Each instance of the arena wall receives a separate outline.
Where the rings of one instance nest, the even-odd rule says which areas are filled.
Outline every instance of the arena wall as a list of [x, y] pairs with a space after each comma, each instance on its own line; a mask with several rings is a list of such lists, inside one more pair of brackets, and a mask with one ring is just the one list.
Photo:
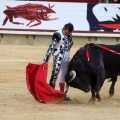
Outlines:
[[[0, 43], [1, 45], [4, 44], [12, 45], [10, 44], [17, 45], [42, 45], [40, 44], [45, 45], [49, 45], [51, 41], [52, 35], [53, 34], [49, 35], [51, 34], [46, 35], [48, 34], [44, 35], [36, 35], [32, 34], [34, 35], [26, 34], [0, 34]], [[75, 47], [76, 46], [81, 46], [87, 43], [93, 42], [96, 43], [113, 44], [117, 44], [120, 43], [120, 38], [119, 36], [115, 37], [103, 36], [97, 37], [99, 36], [78, 36], [73, 34], [73, 39]]]
[[[120, 17], [119, 12], [120, 4], [102, 4], [78, 3], [60, 2], [38, 1], [2, 1], [1, 3], [1, 7], [0, 11], [1, 15], [0, 28], [0, 44], [6, 44], [27, 45], [48, 45], [50, 44], [53, 32], [62, 28], [64, 24], [68, 23], [69, 22], [73, 23], [74, 27], [73, 39], [74, 43], [75, 46], [79, 46], [92, 42], [97, 43], [112, 44], [116, 44], [120, 42]], [[54, 14], [50, 15], [50, 19], [49, 16], [50, 11], [54, 11], [55, 15]], [[47, 21], [43, 19], [47, 18], [48, 17]], [[42, 16], [43, 12], [45, 14]], [[44, 16], [46, 18], [41, 18]], [[93, 1], [95, 0], [90, 0]], [[62, 10], [61, 8], [62, 5]]]

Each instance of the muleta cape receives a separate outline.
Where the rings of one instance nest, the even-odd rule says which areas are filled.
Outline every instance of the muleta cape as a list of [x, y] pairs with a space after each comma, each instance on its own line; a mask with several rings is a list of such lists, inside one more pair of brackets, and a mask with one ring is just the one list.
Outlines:
[[29, 63], [26, 68], [26, 82], [28, 90], [35, 99], [36, 100], [41, 102], [50, 103], [58, 103], [64, 100], [66, 96], [63, 92], [53, 89], [46, 81], [48, 70], [48, 64], [46, 63], [39, 65], [40, 64], [35, 64]]

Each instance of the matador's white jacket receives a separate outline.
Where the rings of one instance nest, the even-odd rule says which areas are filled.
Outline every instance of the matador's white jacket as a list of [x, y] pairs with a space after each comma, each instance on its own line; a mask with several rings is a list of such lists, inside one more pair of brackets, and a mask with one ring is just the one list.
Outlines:
[[72, 34], [66, 36], [65, 34], [64, 36], [63, 30], [58, 30], [60, 31], [57, 31], [53, 34], [51, 43], [48, 49], [45, 57], [43, 61], [48, 62], [51, 55], [52, 54], [54, 56], [58, 56], [56, 55], [61, 54], [65, 52], [65, 51], [69, 52], [71, 47], [73, 44], [72, 38]]

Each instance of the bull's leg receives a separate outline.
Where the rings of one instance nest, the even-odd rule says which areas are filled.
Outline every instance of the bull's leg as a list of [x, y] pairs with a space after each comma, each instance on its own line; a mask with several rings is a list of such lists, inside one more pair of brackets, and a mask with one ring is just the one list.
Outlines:
[[111, 98], [114, 94], [114, 87], [117, 80], [117, 76], [114, 77], [113, 76], [109, 82], [112, 81], [112, 83], [109, 90], [109, 95]]
[[91, 85], [91, 93], [92, 95], [90, 101], [89, 99], [89, 103], [95, 103], [95, 92], [96, 80], [96, 76], [91, 76], [91, 82], [92, 80]]
[[14, 24], [19, 24], [24, 25], [24, 23], [17, 22], [13, 22], [13, 16], [8, 16], [10, 22]]
[[95, 101], [95, 90], [92, 89], [91, 91], [92, 95], [91, 100], [90, 98], [89, 103], [94, 103]]
[[97, 82], [95, 89], [95, 97], [98, 101], [99, 103], [101, 100], [101, 98], [99, 92], [104, 82], [104, 81], [103, 77], [100, 82], [100, 80], [98, 81]]
[[24, 23], [16, 22], [11, 22], [14, 24], [19, 24], [24, 25]]
[[97, 58], [95, 55], [96, 59], [95, 66], [94, 66], [96, 73], [92, 76], [94, 76], [94, 80], [91, 76], [91, 85], [92, 83], [91, 87], [92, 87], [94, 91], [93, 90], [92, 96], [96, 98], [95, 99], [98, 101], [101, 101], [101, 98], [99, 93], [104, 82], [105, 78], [105, 72], [103, 60], [103, 55], [101, 53], [97, 53]]
[[95, 96], [97, 99], [99, 103], [101, 100], [101, 96], [100, 98], [99, 92], [96, 92], [96, 96]]
[[39, 23], [37, 23], [30, 26], [31, 27], [33, 27], [41, 24], [41, 20], [37, 18], [34, 19]]
[[32, 19], [26, 26], [29, 26], [33, 21]]
[[96, 98], [99, 103], [101, 100], [99, 93], [100, 92], [96, 93], [95, 90], [91, 90], [92, 96], [90, 100], [89, 99], [89, 103], [95, 103]]
[[34, 24], [29, 27], [33, 27], [41, 24], [41, 22]]
[[101, 89], [101, 87], [102, 87], [105, 80], [105, 72], [103, 60], [103, 58], [100, 54], [100, 58], [96, 67], [97, 74], [95, 75], [97, 75], [96, 79], [95, 92], [96, 99], [100, 102], [101, 100], [100, 94], [99, 93]]
[[2, 25], [5, 25], [8, 20], [8, 19], [7, 15], [6, 18], [4, 20]]

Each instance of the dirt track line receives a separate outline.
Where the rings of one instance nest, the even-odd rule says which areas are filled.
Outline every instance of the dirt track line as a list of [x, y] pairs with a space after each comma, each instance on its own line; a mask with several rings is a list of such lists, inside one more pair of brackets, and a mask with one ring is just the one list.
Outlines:
[[59, 109], [51, 108], [50, 106], [46, 107], [48, 106], [42, 107], [44, 106], [40, 107], [38, 107], [32, 106], [34, 107], [30, 106], [20, 106], [10, 105], [4, 104], [0, 104], [0, 107], [4, 107], [16, 109], [19, 110], [17, 109], [22, 110], [27, 110], [25, 109], [30, 110], [36, 111], [34, 110], [45, 112], [56, 112], [63, 111], [67, 111], [67, 109], [61, 108], [57, 108]]
[[12, 59], [14, 60], [0, 60], [0, 62], [30, 62], [31, 61], [40, 62], [40, 60], [16, 60]]

